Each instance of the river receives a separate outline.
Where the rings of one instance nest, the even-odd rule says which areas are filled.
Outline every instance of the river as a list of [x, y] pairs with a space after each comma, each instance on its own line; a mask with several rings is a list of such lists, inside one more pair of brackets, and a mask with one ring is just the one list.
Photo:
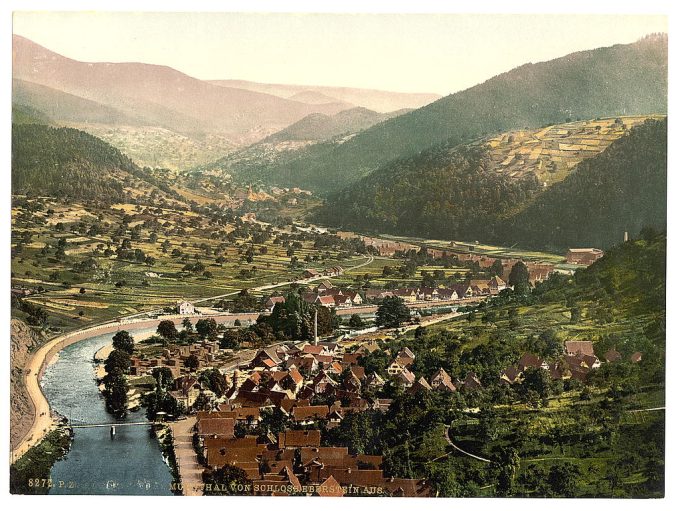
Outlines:
[[[116, 435], [112, 437], [108, 427], [74, 429], [75, 434], [69, 453], [54, 465], [51, 472], [52, 487], [49, 494], [119, 495], [171, 495], [170, 487], [172, 480], [170, 469], [164, 461], [158, 441], [152, 436], [148, 426], [135, 425], [116, 428]], [[58, 360], [46, 369], [41, 384], [51, 408], [61, 415], [70, 418], [73, 424], [85, 423], [89, 424], [146, 421], [144, 411], [130, 413], [125, 419], [116, 420], [106, 412], [104, 400], [96, 385], [93, 361], [94, 354], [111, 340], [111, 333], [84, 340], [71, 345], [59, 352]], [[142, 335], [147, 332], [130, 330], [132, 334]]]

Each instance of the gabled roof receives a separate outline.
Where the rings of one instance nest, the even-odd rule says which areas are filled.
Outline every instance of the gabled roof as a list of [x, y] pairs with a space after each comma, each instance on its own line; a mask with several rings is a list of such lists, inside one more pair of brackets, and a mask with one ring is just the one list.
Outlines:
[[315, 300], [315, 304], [317, 302], [323, 305], [335, 305], [335, 297], [331, 296], [327, 296], [326, 295], [322, 296], [317, 296]]
[[316, 346], [311, 344], [307, 344], [303, 347], [302, 351], [303, 353], [308, 354], [318, 355], [322, 353], [323, 350], [324, 352], [324, 348], [325, 347], [316, 345]]
[[324, 419], [328, 414], [330, 408], [326, 405], [317, 405], [315, 406], [294, 407], [291, 412], [292, 416], [295, 421], [300, 421], [312, 419]]
[[565, 341], [565, 349], [567, 353], [580, 353], [586, 355], [594, 355], [593, 345], [592, 341]]
[[278, 434], [278, 444], [279, 448], [315, 447], [319, 447], [321, 440], [321, 432], [318, 430], [287, 430]]
[[614, 362], [619, 360], [623, 357], [622, 356], [618, 351], [613, 348], [610, 348], [604, 355], [604, 359], [608, 362]]
[[344, 491], [340, 484], [336, 481], [334, 477], [331, 475], [320, 484], [317, 488], [317, 495], [324, 497], [341, 497], [344, 495]]
[[543, 360], [539, 357], [529, 352], [523, 354], [518, 363], [519, 368], [523, 370], [528, 367], [536, 368], [540, 368], [543, 364]]

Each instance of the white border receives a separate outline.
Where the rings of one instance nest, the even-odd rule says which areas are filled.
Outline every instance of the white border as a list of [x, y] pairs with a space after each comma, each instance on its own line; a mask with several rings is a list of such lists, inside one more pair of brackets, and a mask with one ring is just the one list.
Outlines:
[[[555, 3], [533, 0], [514, 2], [491, 0], [480, 2], [421, 0], [417, 1], [395, 0], [383, 2], [375, 0], [333, 0], [324, 2], [304, 0], [234, 0], [230, 1], [204, 0], [187, 1], [173, 0], [158, 1], [140, 0], [97, 1], [69, 0], [6, 0], [0, 4], [0, 66], [2, 70], [0, 112], [2, 134], [0, 138], [2, 190], [5, 196], [0, 203], [3, 241], [0, 245], [0, 253], [5, 264], [2, 276], [2, 315], [6, 342], [1, 350], [4, 388], [1, 404], [5, 417], [1, 424], [3, 453], [8, 461], [9, 415], [8, 383], [9, 307], [10, 151], [11, 107], [11, 13], [18, 10], [75, 11], [79, 10], [124, 11], [282, 12], [415, 13], [450, 12], [530, 14], [669, 14], [669, 141], [668, 262], [668, 290], [680, 289], [678, 257], [678, 201], [674, 200], [678, 192], [676, 131], [674, 115], [676, 103], [675, 85], [677, 49], [675, 34], [676, 14], [673, 2], [660, 0], [596, 2], [584, 0]], [[169, 497], [157, 503], [153, 497], [121, 497], [110, 499], [89, 496], [79, 497], [42, 497], [8, 496], [8, 464], [0, 463], [4, 488], [2, 502], [7, 508], [47, 506], [65, 508], [104, 510], [158, 505], [172, 509], [182, 509], [187, 507], [276, 506], [277, 510], [322, 505], [324, 509], [373, 508], [410, 509], [414, 507], [432, 509], [449, 509], [453, 506], [464, 506], [479, 509], [501, 507], [505, 510], [520, 509], [572, 509], [576, 506], [620, 510], [645, 508], [664, 509], [677, 508], [680, 494], [678, 490], [678, 442], [676, 438], [678, 427], [678, 384], [673, 372], [678, 361], [678, 319], [672, 312], [668, 317], [667, 334], [667, 415], [666, 498], [662, 500], [603, 500], [573, 501], [468, 499], [464, 501], [456, 499], [353, 499], [350, 504], [346, 499], [306, 500], [295, 498], [273, 500], [260, 497], [220, 499], [216, 498], [193, 501]], [[674, 313], [677, 309], [678, 299], [671, 293], [666, 308]]]

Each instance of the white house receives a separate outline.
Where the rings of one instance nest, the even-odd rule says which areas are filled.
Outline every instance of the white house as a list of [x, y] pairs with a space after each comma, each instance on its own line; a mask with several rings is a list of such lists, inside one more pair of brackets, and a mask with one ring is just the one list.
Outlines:
[[177, 310], [178, 314], [184, 315], [189, 314], [195, 314], [195, 309], [193, 304], [187, 301], [179, 301], [177, 304]]

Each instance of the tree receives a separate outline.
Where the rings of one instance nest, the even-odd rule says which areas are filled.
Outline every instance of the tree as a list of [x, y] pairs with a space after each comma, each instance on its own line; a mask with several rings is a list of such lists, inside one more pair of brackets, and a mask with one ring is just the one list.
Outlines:
[[241, 336], [239, 330], [227, 330], [223, 335], [220, 345], [221, 349], [230, 349], [234, 350], [240, 348]]
[[349, 325], [351, 328], [358, 329], [362, 328], [364, 325], [364, 323], [359, 314], [354, 313], [350, 318], [349, 321]]
[[490, 266], [490, 271], [493, 276], [502, 276], [504, 271], [503, 265], [501, 259], [495, 259], [491, 267]]
[[199, 319], [196, 323], [195, 327], [198, 334], [203, 339], [214, 336], [217, 332], [217, 325], [216, 321], [212, 317], [207, 319]]
[[210, 495], [237, 495], [244, 494], [247, 490], [245, 489], [251, 485], [246, 473], [243, 469], [230, 465], [226, 465], [221, 468], [208, 472], [204, 472], [204, 482], [206, 485], [206, 493]]
[[124, 352], [130, 355], [134, 352], [134, 340], [132, 336], [126, 330], [122, 330], [113, 335], [113, 346], [114, 350], [119, 350]]
[[159, 324], [157, 328], [157, 333], [167, 340], [170, 341], [176, 338], [178, 334], [175, 324], [172, 320], [162, 320]]
[[218, 398], [223, 396], [227, 390], [227, 383], [224, 375], [216, 367], [211, 369], [208, 369], [202, 372], [199, 377], [199, 381], [215, 394]]
[[504, 447], [496, 446], [491, 456], [491, 461], [490, 468], [496, 477], [496, 490], [499, 495], [507, 496], [512, 494], [516, 473], [520, 465], [520, 458], [516, 450], [511, 447]]
[[174, 378], [172, 372], [169, 367], [162, 366], [164, 367], [157, 367], [152, 370], [152, 375], [156, 380], [158, 386], [163, 389], [167, 389], [173, 382]]
[[526, 294], [530, 288], [529, 277], [529, 272], [527, 266], [522, 261], [518, 261], [512, 268], [509, 278], [509, 285], [512, 286], [515, 292], [521, 294]]
[[127, 352], [122, 350], [114, 349], [109, 355], [106, 360], [105, 365], [105, 371], [108, 373], [114, 373], [116, 369], [120, 370], [123, 374], [124, 373], [128, 372], [130, 367], [130, 356]]
[[404, 322], [410, 320], [410, 310], [404, 303], [403, 299], [396, 297], [386, 297], [378, 308], [376, 315], [376, 325], [392, 328], [397, 328]]
[[195, 354], [191, 354], [185, 361], [185, 367], [190, 370], [189, 371], [193, 372], [197, 370], [200, 364], [200, 362], [198, 358]]
[[191, 333], [195, 330], [192, 323], [190, 319], [188, 318], [184, 318], [182, 322], [182, 326], [185, 331]]
[[523, 374], [524, 378], [521, 384], [521, 390], [525, 397], [535, 394], [537, 394], [540, 399], [545, 399], [550, 396], [551, 384], [551, 380], [549, 372], [542, 368], [536, 368], [530, 367], [525, 369]]
[[580, 470], [578, 466], [570, 462], [566, 462], [551, 467], [547, 480], [550, 487], [550, 497], [575, 497], [578, 485], [578, 481], [580, 474]]

